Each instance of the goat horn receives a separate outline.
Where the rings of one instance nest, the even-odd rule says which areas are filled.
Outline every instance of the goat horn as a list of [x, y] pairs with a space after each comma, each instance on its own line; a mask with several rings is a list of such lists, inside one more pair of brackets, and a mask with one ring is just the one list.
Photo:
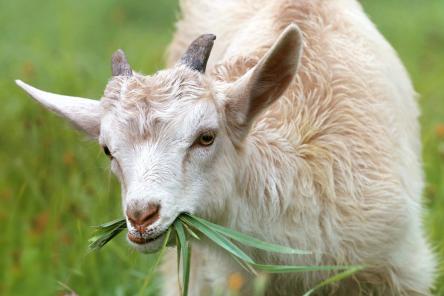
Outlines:
[[216, 36], [212, 34], [205, 34], [200, 36], [192, 42], [185, 53], [180, 60], [180, 64], [186, 65], [187, 66], [194, 70], [204, 73], [206, 68], [207, 62], [211, 52]]
[[118, 49], [112, 56], [112, 76], [132, 76], [132, 71], [131, 67], [128, 62], [124, 52], [120, 49]]

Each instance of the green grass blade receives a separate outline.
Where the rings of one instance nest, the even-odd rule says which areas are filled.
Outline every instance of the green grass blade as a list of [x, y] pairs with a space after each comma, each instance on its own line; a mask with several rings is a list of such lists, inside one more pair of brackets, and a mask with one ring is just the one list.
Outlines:
[[205, 225], [209, 228], [218, 232], [223, 235], [224, 235], [245, 245], [256, 248], [272, 252], [290, 254], [296, 254], [300, 255], [311, 254], [311, 252], [303, 250], [296, 249], [289, 247], [268, 243], [250, 236], [228, 228], [218, 225], [198, 217], [189, 214], [185, 214], [192, 219], [196, 220]]
[[94, 226], [96, 229], [93, 237], [88, 240], [89, 244], [89, 249], [93, 251], [101, 248], [112, 239], [116, 236], [123, 230], [126, 228], [126, 219], [119, 219], [106, 223], [102, 224], [98, 226]]
[[181, 292], [180, 294], [182, 294], [183, 288], [181, 284], [180, 277], [180, 269], [181, 251], [181, 245], [177, 231], [175, 231], [176, 235], [176, 243], [177, 261], [177, 281], [179, 285], [179, 288]]
[[200, 238], [187, 224], [183, 224], [183, 225], [188, 233], [193, 237], [198, 240], [200, 240]]
[[257, 270], [269, 273], [290, 273], [297, 272], [320, 271], [342, 270], [346, 269], [354, 268], [357, 266], [312, 266], [284, 265], [279, 265], [257, 264], [253, 264], [253, 265]]
[[144, 294], [144, 291], [148, 285], [152, 280], [153, 277], [155, 273], [155, 271], [163, 255], [170, 237], [171, 233], [171, 228], [169, 228], [166, 232], [164, 240], [162, 246], [158, 255], [156, 258], [156, 261], [155, 261], [146, 277], [140, 290], [139, 291], [138, 295], [141, 296]]
[[[141, 294], [151, 279], [169, 240], [171, 230], [174, 229], [176, 234], [178, 257], [178, 272], [182, 261], [182, 296], [188, 296], [190, 269], [191, 247], [190, 243], [187, 239], [187, 233], [192, 237], [200, 239], [196, 232], [204, 235], [214, 243], [229, 252], [242, 268], [256, 275], [258, 270], [267, 273], [286, 273], [320, 271], [343, 271], [323, 281], [303, 295], [308, 296], [318, 289], [325, 286], [343, 279], [364, 268], [361, 266], [316, 266], [278, 265], [258, 264], [250, 257], [230, 240], [231, 239], [248, 246], [268, 251], [290, 254], [309, 254], [310, 252], [295, 249], [288, 247], [267, 243], [250, 236], [222, 226], [212, 223], [201, 218], [188, 214], [184, 214], [179, 216], [168, 230], [160, 253], [145, 280], [142, 288], [139, 294]], [[89, 241], [89, 245], [90, 249], [95, 250], [99, 249], [112, 239], [124, 229], [126, 228], [126, 219], [118, 219], [110, 222], [95, 226], [96, 230], [94, 235]]]
[[259, 274], [257, 272], [251, 264], [243, 261], [237, 257], [236, 256], [232, 256], [232, 257], [243, 269], [252, 274], [256, 276]]
[[178, 237], [180, 246], [184, 246], [187, 241], [186, 235], [182, 222], [176, 219], [173, 224], [173, 225]]
[[342, 280], [346, 278], [363, 269], [365, 267], [361, 266], [356, 266], [348, 269], [329, 278], [321, 282], [313, 288], [306, 292], [303, 296], [308, 296], [312, 294], [315, 291], [325, 286]]
[[123, 218], [119, 219], [118, 219], [111, 221], [107, 222], [97, 226], [94, 226], [92, 227], [102, 229], [106, 228], [110, 228], [108, 227], [114, 228], [123, 224], [127, 225], [126, 224], [126, 220]]
[[106, 244], [112, 239], [120, 233], [120, 231], [114, 231], [112, 232], [100, 235], [97, 235], [92, 238], [89, 240], [89, 244], [88, 246], [91, 251], [99, 250], [101, 248]]
[[[191, 245], [188, 241], [185, 246], [186, 250], [183, 254], [183, 269], [184, 274], [183, 277], [184, 285], [183, 290], [184, 288], [184, 292], [183, 296], [188, 296], [189, 284], [190, 271], [191, 257]], [[186, 257], [185, 255], [186, 253]], [[186, 270], [186, 274], [185, 272]]]
[[182, 261], [182, 283], [183, 287], [182, 292], [182, 296], [187, 296], [188, 294], [189, 279], [190, 271], [190, 256], [191, 256], [190, 252], [191, 250], [190, 245], [186, 238], [185, 230], [181, 221], [176, 219], [174, 223], [174, 227], [178, 236], [181, 253]]
[[217, 232], [209, 228], [204, 224], [195, 219], [190, 219], [190, 216], [182, 215], [178, 218], [189, 226], [197, 230], [206, 236], [215, 243], [235, 256], [251, 264], [255, 263], [247, 254], [234, 244], [225, 237], [221, 235]]

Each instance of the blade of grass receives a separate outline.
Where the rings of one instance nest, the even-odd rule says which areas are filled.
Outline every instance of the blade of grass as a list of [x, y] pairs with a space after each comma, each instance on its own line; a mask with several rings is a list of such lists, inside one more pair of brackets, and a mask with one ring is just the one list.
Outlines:
[[198, 240], [200, 240], [200, 238], [187, 224], [183, 224], [183, 225], [188, 233], [193, 237]]
[[180, 279], [180, 268], [181, 252], [181, 248], [182, 248], [177, 231], [175, 231], [176, 235], [176, 243], [177, 261], [177, 279], [179, 286], [180, 294], [182, 295], [183, 288]]
[[122, 220], [118, 220], [97, 226], [96, 227], [95, 235], [89, 239], [89, 247], [91, 251], [97, 250], [101, 248], [112, 239], [116, 236], [123, 230], [126, 228], [126, 221], [121, 219]]
[[185, 231], [182, 222], [179, 220], [175, 220], [174, 225], [177, 235], [179, 239], [179, 243], [181, 251], [182, 263], [182, 286], [183, 284], [182, 296], [187, 296], [188, 294], [189, 279], [190, 271], [190, 251], [191, 251], [189, 242], [187, 241]]
[[251, 264], [243, 261], [235, 256], [232, 256], [235, 261], [245, 270], [250, 273], [256, 276], [259, 274], [257, 272]]
[[183, 268], [186, 273], [183, 277], [184, 285], [184, 292], [183, 296], [188, 296], [189, 284], [190, 271], [191, 255], [191, 245], [188, 241], [186, 244], [186, 252], [183, 253], [188, 255], [185, 256], [184, 254], [182, 261], [184, 266]]
[[276, 265], [262, 264], [258, 264], [254, 263], [256, 264], [252, 264], [256, 269], [264, 272], [271, 273], [290, 273], [297, 272], [318, 271], [322, 271], [341, 270], [353, 268], [357, 267], [355, 266], [312, 266], [284, 265]]
[[365, 267], [361, 266], [355, 266], [333, 276], [321, 282], [313, 288], [306, 292], [303, 296], [308, 296], [310, 295], [315, 291], [325, 286], [342, 280], [346, 278], [363, 269]]
[[[304, 296], [308, 296], [316, 290], [327, 285], [343, 279], [362, 269], [362, 266], [305, 266], [277, 265], [257, 264], [243, 251], [229, 239], [235, 240], [245, 245], [268, 251], [292, 254], [309, 254], [310, 252], [267, 243], [245, 234], [221, 226], [189, 214], [183, 214], [178, 217], [172, 226], [168, 230], [159, 255], [146, 278], [139, 294], [141, 294], [150, 281], [169, 240], [172, 229], [176, 231], [178, 258], [178, 272], [180, 267], [180, 261], [182, 258], [183, 278], [183, 286], [182, 295], [187, 296], [189, 283], [191, 247], [190, 243], [187, 239], [186, 233], [195, 238], [200, 239], [193, 229], [204, 235], [216, 244], [230, 253], [239, 264], [248, 271], [257, 275], [256, 269], [268, 273], [285, 273], [315, 271], [345, 270], [323, 281], [307, 292]], [[93, 250], [99, 249], [126, 228], [126, 219], [118, 219], [113, 221], [96, 226], [95, 234], [89, 241], [89, 247]]]
[[154, 272], [160, 261], [163, 255], [170, 237], [171, 232], [171, 228], [168, 228], [167, 232], [166, 232], [164, 240], [162, 246], [158, 255], [156, 258], [156, 260], [152, 266], [144, 281], [142, 286], [137, 295], [142, 296], [144, 291], [148, 285], [151, 281], [154, 275]]
[[189, 226], [195, 229], [206, 236], [215, 243], [235, 256], [249, 263], [253, 264], [254, 262], [248, 255], [226, 238], [213, 230], [212, 230], [205, 225], [196, 220], [189, 219], [189, 216], [179, 216], [179, 219], [185, 223]]
[[121, 225], [122, 223], [126, 223], [126, 220], [122, 218], [123, 219], [118, 219], [111, 221], [107, 222], [97, 226], [93, 226], [94, 228], [98, 228], [101, 229], [110, 227], [114, 228], [118, 225]]
[[268, 243], [250, 236], [228, 228], [218, 225], [203, 219], [190, 214], [186, 214], [191, 220], [196, 220], [205, 225], [209, 228], [218, 232], [223, 235], [224, 235], [245, 245], [256, 248], [272, 252], [290, 254], [296, 254], [300, 255], [311, 254], [311, 252], [303, 250], [296, 249], [289, 247]]

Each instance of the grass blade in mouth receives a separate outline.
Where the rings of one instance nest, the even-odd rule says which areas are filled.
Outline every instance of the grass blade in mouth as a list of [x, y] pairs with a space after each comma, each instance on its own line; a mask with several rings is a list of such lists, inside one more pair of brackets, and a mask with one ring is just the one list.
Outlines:
[[187, 232], [188, 233], [193, 237], [198, 240], [200, 240], [200, 238], [187, 224], [183, 224], [183, 225]]
[[363, 269], [365, 268], [362, 266], [355, 266], [357, 267], [352, 267], [325, 280], [321, 282], [313, 288], [306, 292], [303, 296], [309, 296], [314, 292], [319, 289], [323, 287], [334, 283], [342, 280], [346, 278]]
[[191, 249], [190, 244], [186, 237], [185, 231], [183, 225], [180, 220], [176, 220], [173, 225], [178, 237], [178, 247], [180, 248], [180, 252], [182, 259], [182, 295], [187, 296], [188, 294], [189, 279], [190, 271], [190, 263]]
[[93, 250], [98, 250], [101, 248], [112, 239], [119, 234], [122, 230], [126, 229], [126, 219], [118, 219], [113, 221], [102, 224], [93, 228], [97, 228], [96, 229], [93, 237], [88, 240], [90, 250], [95, 251]]
[[[323, 281], [307, 292], [303, 296], [310, 296], [315, 290], [348, 277], [364, 268], [363, 266], [311, 266], [281, 265], [261, 264], [257, 263], [241, 249], [230, 240], [234, 240], [244, 245], [265, 251], [297, 255], [303, 255], [310, 254], [311, 252], [278, 245], [265, 242], [245, 234], [213, 223], [190, 214], [181, 214], [168, 229], [162, 246], [154, 264], [146, 278], [140, 291], [142, 293], [145, 288], [151, 280], [155, 269], [158, 264], [163, 253], [166, 248], [172, 230], [174, 229], [177, 237], [178, 259], [178, 272], [180, 267], [180, 262], [182, 259], [182, 296], [188, 296], [190, 269], [191, 243], [186, 234], [196, 239], [200, 239], [198, 234], [206, 236], [210, 241], [229, 252], [240, 265], [248, 271], [257, 274], [255, 270], [267, 273], [286, 273], [320, 271], [343, 271]], [[118, 219], [95, 227], [96, 229], [93, 237], [89, 239], [89, 248], [92, 250], [98, 250], [126, 228], [126, 219]]]
[[189, 215], [179, 215], [179, 220], [183, 222], [197, 230], [201, 233], [208, 237], [208, 238], [219, 246], [227, 251], [233, 255], [246, 262], [252, 264], [255, 262], [247, 254], [234, 244], [228, 239], [219, 233], [212, 230], [205, 225], [200, 222], [196, 220], [191, 220]]
[[307, 266], [301, 265], [303, 266], [293, 265], [281, 265], [261, 264], [256, 263], [252, 265], [258, 270], [268, 273], [293, 273], [297, 272], [320, 271], [326, 271], [343, 270], [357, 269], [360, 266], [321, 266]]
[[142, 296], [145, 289], [151, 281], [154, 275], [156, 268], [160, 262], [160, 260], [162, 257], [167, 245], [170, 238], [172, 228], [168, 228], [168, 230], [167, 230], [163, 241], [162, 246], [156, 258], [155, 262], [152, 266], [150, 271], [145, 278], [144, 282], [140, 290], [139, 291], [139, 296]]
[[[107, 229], [111, 228], [113, 229], [119, 225], [126, 222], [126, 220], [122, 218], [123, 219], [118, 219], [104, 223], [98, 226], [94, 226], [95, 228], [102, 229]], [[126, 225], [125, 223], [125, 227], [126, 229]]]
[[188, 216], [191, 220], [195, 220], [203, 224], [209, 228], [242, 244], [247, 246], [272, 252], [282, 253], [289, 254], [296, 254], [300, 255], [311, 254], [310, 251], [301, 250], [279, 245], [268, 243], [245, 234], [239, 232], [232, 229], [221, 226], [208, 221], [198, 217], [188, 214], [183, 214]]
[[235, 256], [232, 256], [232, 257], [243, 269], [252, 274], [256, 276], [258, 275], [257, 271], [254, 269], [253, 265], [244, 261], [243, 261]]

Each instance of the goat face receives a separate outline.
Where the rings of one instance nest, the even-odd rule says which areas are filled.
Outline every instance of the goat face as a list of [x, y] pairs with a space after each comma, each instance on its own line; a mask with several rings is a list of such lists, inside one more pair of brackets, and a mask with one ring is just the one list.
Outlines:
[[184, 212], [195, 213], [215, 220], [224, 213], [228, 196], [234, 192], [236, 177], [239, 171], [240, 148], [256, 116], [283, 94], [295, 74], [302, 46], [301, 35], [295, 25], [289, 25], [272, 47], [256, 65], [235, 82], [227, 83], [215, 80], [205, 73], [206, 64], [215, 36], [203, 35], [194, 41], [175, 67], [161, 71], [151, 76], [144, 76], [132, 71], [122, 51], [116, 51], [112, 59], [113, 76], [106, 87], [104, 95], [100, 101], [58, 95], [38, 90], [20, 81], [16, 82], [39, 102], [51, 110], [68, 119], [77, 127], [97, 139], [110, 159], [112, 170], [121, 183], [123, 210], [127, 219], [129, 241], [139, 250], [146, 252], [156, 251], [161, 246], [163, 234], [179, 214]]
[[223, 185], [232, 183], [228, 178], [234, 175], [229, 165], [233, 162], [228, 159], [233, 149], [224, 127], [222, 115], [216, 102], [217, 92], [207, 77], [185, 66], [179, 66], [173, 69], [161, 71], [152, 76], [143, 76], [135, 74], [131, 77], [117, 77], [110, 81], [101, 102], [103, 113], [100, 128], [99, 142], [111, 159], [111, 168], [120, 181], [122, 187], [123, 209], [127, 217], [130, 241], [140, 250], [155, 250], [161, 243], [161, 236], [180, 213], [186, 212], [193, 213], [221, 207], [223, 192], [229, 191]]

